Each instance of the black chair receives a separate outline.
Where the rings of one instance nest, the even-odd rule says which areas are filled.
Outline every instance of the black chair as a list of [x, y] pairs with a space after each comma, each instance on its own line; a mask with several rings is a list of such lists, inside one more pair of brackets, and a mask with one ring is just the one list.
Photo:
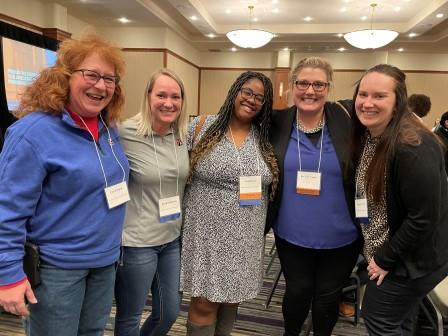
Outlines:
[[[354, 326], [357, 326], [359, 322], [361, 313], [360, 305], [361, 303], [361, 286], [367, 281], [361, 281], [364, 280], [366, 271], [364, 266], [364, 259], [361, 257], [352, 272], [346, 286], [343, 289], [343, 293], [348, 293], [353, 292], [354, 301], [355, 309], [354, 321], [353, 322]], [[264, 305], [267, 309], [271, 302], [273, 295], [281, 277], [282, 273], [281, 266], [275, 274], [273, 283]], [[270, 252], [271, 258], [266, 270], [266, 274], [268, 274], [274, 262], [277, 257], [277, 253], [276, 249], [272, 248]], [[304, 327], [305, 335], [308, 335], [312, 328], [312, 323], [309, 317]]]

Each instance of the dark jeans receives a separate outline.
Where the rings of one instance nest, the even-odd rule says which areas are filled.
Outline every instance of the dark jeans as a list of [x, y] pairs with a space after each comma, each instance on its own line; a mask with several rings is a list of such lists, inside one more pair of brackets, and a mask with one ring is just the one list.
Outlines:
[[298, 336], [311, 306], [312, 310], [313, 331], [315, 336], [330, 336], [338, 317], [338, 309], [343, 288], [347, 281], [356, 263], [360, 249], [360, 244], [355, 242], [343, 247], [334, 249], [313, 249], [300, 247], [290, 243], [276, 236], [276, 244], [281, 265], [284, 274], [286, 285], [285, 295], [283, 299], [283, 314], [285, 325], [285, 336]]
[[389, 274], [385, 277], [383, 283], [378, 287], [375, 281], [368, 280], [367, 284], [362, 307], [362, 314], [370, 336], [405, 336], [413, 335], [413, 329], [419, 302], [428, 293], [442, 280], [447, 276], [447, 267], [445, 266], [436, 271], [421, 278], [415, 279], [411, 279], [404, 277], [400, 277]]

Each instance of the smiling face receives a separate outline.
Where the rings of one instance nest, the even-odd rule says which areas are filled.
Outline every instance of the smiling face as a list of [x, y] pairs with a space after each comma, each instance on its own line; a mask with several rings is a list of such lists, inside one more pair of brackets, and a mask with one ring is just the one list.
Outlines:
[[155, 81], [152, 90], [149, 94], [149, 98], [153, 130], [161, 130], [165, 131], [169, 129], [173, 123], [177, 120], [181, 112], [182, 106], [182, 95], [180, 85], [172, 78], [165, 75], [160, 75]]
[[384, 74], [376, 72], [371, 72], [364, 76], [359, 85], [359, 89], [355, 101], [356, 114], [360, 122], [366, 127], [367, 127], [373, 137], [379, 136], [382, 134], [393, 117], [395, 104], [396, 100], [395, 89], [396, 84], [393, 78]]
[[234, 110], [232, 117], [235, 120], [241, 123], [246, 124], [251, 123], [252, 121], [257, 115], [260, 112], [263, 105], [256, 99], [255, 94], [259, 97], [264, 97], [264, 85], [260, 80], [256, 78], [252, 78], [247, 81], [243, 84], [241, 89], [250, 89], [245, 91], [250, 92], [249, 90], [251, 90], [253, 94], [250, 98], [240, 90], [235, 99]]
[[[327, 85], [323, 91], [319, 92], [315, 91], [311, 84], [306, 90], [299, 89], [294, 83], [292, 84], [293, 94], [293, 100], [300, 113], [318, 114], [322, 112], [328, 95], [329, 89]], [[293, 82], [299, 81], [305, 81], [311, 83], [319, 82], [324, 83], [328, 82], [327, 74], [323, 69], [317, 68], [306, 67], [299, 71], [293, 80]]]
[[[69, 97], [68, 108], [72, 111], [84, 117], [95, 117], [109, 104], [113, 96], [115, 86], [109, 87], [106, 86], [103, 79], [101, 79], [95, 84], [89, 84], [84, 78], [82, 72], [76, 71], [71, 76], [69, 82]], [[93, 53], [85, 58], [83, 62], [78, 67], [78, 69], [83, 69], [92, 70], [103, 76], [115, 76], [115, 73], [113, 65], [107, 62], [97, 54]]]

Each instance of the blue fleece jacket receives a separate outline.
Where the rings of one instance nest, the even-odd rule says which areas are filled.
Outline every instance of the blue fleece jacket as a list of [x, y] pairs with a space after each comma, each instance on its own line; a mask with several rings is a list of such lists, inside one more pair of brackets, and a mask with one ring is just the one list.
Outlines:
[[[65, 269], [76, 269], [102, 267], [114, 263], [119, 256], [122, 228], [125, 212], [125, 204], [112, 209], [108, 208], [104, 191], [105, 181], [91, 134], [77, 126], [65, 110], [60, 117], [45, 113], [35, 112], [19, 120], [8, 129], [3, 150], [0, 154], [0, 285], [7, 285], [18, 281], [24, 277], [23, 267], [24, 241], [29, 240], [39, 245], [43, 262]], [[99, 121], [99, 152], [109, 186], [128, 179], [128, 163], [119, 141], [118, 134], [114, 128], [110, 128], [114, 151], [125, 172], [125, 175], [114, 157], [109, 144], [107, 130]]]

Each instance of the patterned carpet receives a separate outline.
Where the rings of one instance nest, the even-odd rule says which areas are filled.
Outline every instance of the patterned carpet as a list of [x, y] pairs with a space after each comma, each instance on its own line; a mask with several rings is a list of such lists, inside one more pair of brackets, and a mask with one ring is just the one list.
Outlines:
[[[283, 333], [283, 324], [281, 310], [281, 304], [284, 291], [284, 280], [281, 278], [272, 298], [269, 308], [265, 308], [266, 300], [271, 290], [274, 278], [279, 268], [278, 260], [274, 259], [272, 266], [265, 276], [262, 290], [257, 298], [246, 302], [241, 305], [238, 312], [238, 318], [232, 336], [281, 336]], [[362, 319], [358, 325], [354, 327], [353, 318], [340, 318], [333, 332], [333, 336], [364, 336], [368, 335]], [[24, 335], [21, 323], [20, 318], [4, 313], [0, 313], [0, 336], [9, 336]], [[186, 334], [185, 326], [189, 299], [188, 295], [184, 295], [181, 308], [181, 313], [176, 322], [168, 334], [170, 336], [178, 336]], [[428, 325], [427, 321], [423, 319], [419, 322], [420, 326], [417, 331], [416, 336], [428, 336], [433, 334]], [[269, 254], [271, 249], [273, 238], [268, 234], [266, 245], [266, 250], [265, 269], [271, 259]], [[113, 307], [110, 319], [105, 332], [107, 336], [113, 335], [113, 327], [115, 312], [115, 307]], [[149, 315], [150, 303], [150, 296], [144, 314], [144, 319]]]

